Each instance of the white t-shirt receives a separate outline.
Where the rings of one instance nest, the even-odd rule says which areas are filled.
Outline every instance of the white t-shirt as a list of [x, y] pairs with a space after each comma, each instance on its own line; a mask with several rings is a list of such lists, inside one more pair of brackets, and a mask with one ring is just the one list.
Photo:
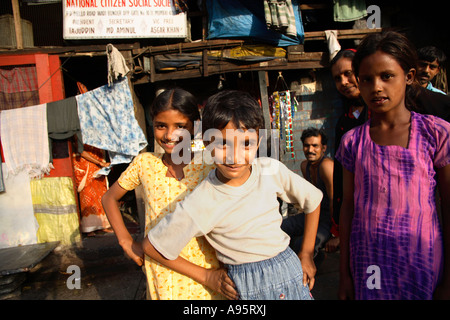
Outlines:
[[211, 171], [206, 179], [190, 194], [181, 202], [177, 206], [174, 212], [165, 216], [148, 234], [149, 241], [165, 258], [173, 260], [177, 258], [182, 249], [193, 237], [204, 236], [216, 250], [218, 259], [226, 264], [239, 264], [264, 260], [275, 256], [286, 249], [289, 244], [289, 236], [280, 229], [282, 217], [279, 211], [278, 197], [287, 202], [297, 204], [306, 214], [315, 210], [319, 205], [323, 196], [321, 191], [302, 177], [288, 169], [284, 164], [271, 158], [256, 158], [252, 165], [251, 175], [243, 185], [236, 187], [225, 185], [217, 179], [215, 169]]

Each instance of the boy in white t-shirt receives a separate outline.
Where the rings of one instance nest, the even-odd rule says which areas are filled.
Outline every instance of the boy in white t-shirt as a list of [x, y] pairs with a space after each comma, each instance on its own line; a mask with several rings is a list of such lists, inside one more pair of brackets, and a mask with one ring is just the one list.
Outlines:
[[[310, 292], [313, 286], [316, 269], [313, 260], [314, 246], [318, 224], [322, 192], [303, 178], [291, 171], [282, 163], [271, 158], [255, 158], [260, 143], [259, 130], [265, 128], [261, 108], [256, 100], [247, 93], [239, 91], [223, 91], [211, 97], [204, 108], [202, 119], [203, 138], [217, 166], [202, 183], [178, 205], [174, 212], [168, 215], [151, 230], [142, 245], [146, 254], [157, 261], [225, 295], [230, 299], [312, 299]], [[289, 203], [297, 204], [305, 214], [305, 231], [302, 249], [297, 256], [289, 247], [289, 237], [280, 228], [282, 217], [279, 212], [278, 197]], [[180, 250], [193, 238], [204, 235], [216, 251], [218, 259], [226, 266], [222, 269], [204, 269], [179, 257]]]

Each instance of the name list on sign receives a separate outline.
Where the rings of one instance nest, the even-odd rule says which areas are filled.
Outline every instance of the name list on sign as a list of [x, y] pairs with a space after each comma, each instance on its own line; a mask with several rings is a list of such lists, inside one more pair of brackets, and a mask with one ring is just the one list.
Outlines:
[[108, 38], [187, 38], [187, 22], [185, 13], [176, 14], [173, 9], [171, 0], [63, 0], [64, 33], [63, 33], [64, 39], [85, 39]]
[[65, 0], [66, 8], [72, 7], [83, 8], [111, 7], [171, 7], [171, 0]]

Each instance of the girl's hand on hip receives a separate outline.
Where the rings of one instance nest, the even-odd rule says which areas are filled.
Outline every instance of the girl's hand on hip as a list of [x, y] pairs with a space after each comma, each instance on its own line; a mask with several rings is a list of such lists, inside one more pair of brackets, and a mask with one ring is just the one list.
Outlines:
[[230, 300], [237, 300], [239, 296], [234, 283], [229, 277], [225, 268], [221, 268], [217, 269], [208, 269], [206, 279], [205, 285], [215, 291], [221, 294]]

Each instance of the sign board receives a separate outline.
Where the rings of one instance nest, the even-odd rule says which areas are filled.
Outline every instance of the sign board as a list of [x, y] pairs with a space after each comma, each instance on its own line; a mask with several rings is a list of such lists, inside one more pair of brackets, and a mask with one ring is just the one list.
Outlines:
[[186, 13], [182, 13], [176, 14], [171, 0], [62, 0], [63, 4], [63, 38], [67, 40], [93, 39], [136, 38], [187, 38], [187, 20]]

